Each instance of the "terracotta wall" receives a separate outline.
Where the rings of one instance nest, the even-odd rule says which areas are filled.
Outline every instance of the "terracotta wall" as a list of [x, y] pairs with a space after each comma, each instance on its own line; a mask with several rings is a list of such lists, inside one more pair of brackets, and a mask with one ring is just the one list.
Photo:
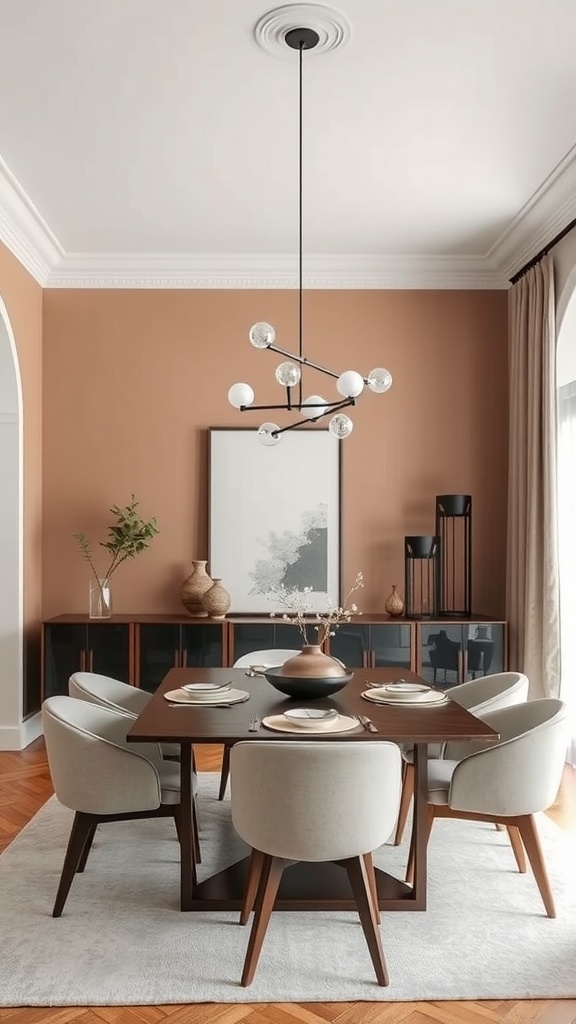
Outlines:
[[22, 385], [24, 408], [24, 598], [25, 670], [28, 681], [25, 694], [24, 712], [36, 705], [39, 692], [38, 654], [39, 628], [42, 612], [41, 572], [42, 568], [41, 538], [42, 534], [42, 289], [6, 247], [0, 243], [0, 293], [5, 303], [16, 343]]
[[[96, 541], [105, 539], [111, 503], [124, 504], [134, 491], [145, 516], [157, 515], [161, 531], [146, 553], [121, 567], [114, 581], [115, 611], [180, 611], [179, 588], [191, 558], [207, 557], [207, 426], [259, 426], [261, 414], [237, 413], [227, 404], [226, 391], [235, 380], [247, 380], [256, 387], [258, 400], [280, 401], [281, 391], [272, 378], [278, 357], [251, 348], [246, 331], [253, 321], [265, 319], [276, 325], [279, 344], [296, 348], [297, 306], [295, 292], [49, 290], [44, 293], [44, 531], [44, 616], [87, 609], [88, 573], [71, 535], [81, 529]], [[505, 292], [309, 291], [305, 297], [306, 355], [336, 368], [387, 366], [395, 377], [392, 390], [384, 396], [365, 395], [354, 412], [355, 431], [343, 444], [343, 560], [345, 585], [362, 569], [367, 583], [359, 602], [364, 611], [379, 611], [394, 582], [403, 587], [403, 535], [433, 532], [435, 494], [465, 491], [473, 495], [474, 610], [502, 616], [504, 607], [507, 464], [507, 296]], [[326, 391], [327, 379], [310, 372], [308, 391]], [[230, 530], [234, 530], [234, 504], [229, 507]]]

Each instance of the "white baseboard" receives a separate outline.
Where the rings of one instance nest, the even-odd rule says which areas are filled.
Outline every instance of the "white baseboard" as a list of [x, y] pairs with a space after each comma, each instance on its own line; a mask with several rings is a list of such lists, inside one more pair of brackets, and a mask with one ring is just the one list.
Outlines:
[[7, 751], [17, 751], [25, 748], [42, 734], [42, 723], [41, 714], [37, 713], [20, 724], [20, 727], [0, 727], [0, 750]]

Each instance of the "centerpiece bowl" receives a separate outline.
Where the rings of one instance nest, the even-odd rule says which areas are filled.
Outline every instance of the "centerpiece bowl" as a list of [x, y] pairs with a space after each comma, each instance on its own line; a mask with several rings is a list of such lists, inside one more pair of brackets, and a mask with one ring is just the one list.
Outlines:
[[276, 666], [265, 671], [264, 676], [276, 689], [290, 697], [299, 699], [304, 698], [308, 700], [319, 699], [338, 692], [352, 680], [354, 673], [343, 670], [339, 676], [322, 676], [314, 677], [283, 674], [284, 666]]

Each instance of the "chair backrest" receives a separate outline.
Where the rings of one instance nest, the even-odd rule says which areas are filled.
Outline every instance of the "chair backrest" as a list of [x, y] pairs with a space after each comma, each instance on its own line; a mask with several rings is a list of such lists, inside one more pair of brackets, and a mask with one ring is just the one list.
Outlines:
[[301, 650], [273, 649], [257, 650], [241, 656], [234, 663], [233, 667], [248, 667], [252, 665], [258, 665], [275, 666], [283, 664], [290, 658], [299, 654]]
[[[508, 815], [532, 814], [547, 808], [556, 800], [564, 766], [567, 744], [567, 707], [560, 699], [544, 698], [497, 710], [483, 716], [483, 720], [500, 734], [499, 741], [465, 757], [458, 763], [454, 771], [449, 796], [449, 803], [452, 808], [489, 814]], [[448, 744], [446, 754], [451, 757]]]
[[150, 700], [152, 695], [148, 692], [111, 677], [91, 672], [75, 672], [70, 676], [68, 689], [70, 696], [111, 709], [134, 718], [138, 717]]
[[450, 688], [446, 691], [451, 698], [463, 707], [482, 717], [484, 711], [493, 711], [527, 701], [529, 681], [527, 676], [519, 672], [504, 672], [480, 677]]
[[107, 708], [68, 696], [55, 696], [46, 699], [42, 707], [43, 729], [50, 772], [55, 792], [59, 801], [73, 810], [97, 814], [112, 814], [158, 808], [161, 801], [160, 777], [156, 766], [162, 763], [159, 748], [154, 744], [127, 744], [126, 735], [132, 719]]
[[401, 755], [397, 745], [387, 742], [303, 741], [254, 741], [237, 743], [231, 750], [231, 804], [233, 824], [242, 838], [253, 847], [265, 853], [298, 861], [338, 860], [370, 852], [385, 843], [394, 829], [399, 804], [401, 776]]

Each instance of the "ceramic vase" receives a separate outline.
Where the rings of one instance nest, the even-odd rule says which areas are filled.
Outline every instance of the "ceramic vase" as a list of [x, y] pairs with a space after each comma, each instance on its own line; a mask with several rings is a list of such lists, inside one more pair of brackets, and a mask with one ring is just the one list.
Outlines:
[[404, 611], [404, 604], [400, 596], [397, 591], [397, 585], [392, 585], [392, 591], [385, 603], [385, 611], [392, 617], [397, 617], [402, 615]]
[[192, 571], [182, 584], [181, 591], [181, 599], [189, 614], [196, 617], [203, 616], [207, 616], [207, 612], [202, 601], [207, 590], [211, 587], [213, 582], [206, 569], [207, 560], [192, 560]]
[[110, 585], [108, 579], [100, 579], [92, 578], [89, 584], [89, 619], [95, 619], [110, 618], [112, 614], [112, 605]]
[[345, 671], [341, 662], [323, 653], [319, 645], [305, 645], [299, 654], [287, 660], [283, 665], [281, 674], [291, 678], [334, 678], [341, 677]]
[[210, 588], [206, 590], [203, 596], [203, 606], [209, 617], [215, 619], [223, 619], [230, 606], [231, 602], [230, 594], [224, 587], [220, 578], [214, 578], [213, 584]]

